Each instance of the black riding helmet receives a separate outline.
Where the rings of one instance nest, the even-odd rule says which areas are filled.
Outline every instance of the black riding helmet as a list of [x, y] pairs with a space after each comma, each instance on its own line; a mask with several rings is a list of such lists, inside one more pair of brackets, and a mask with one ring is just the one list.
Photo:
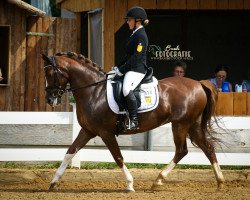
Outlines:
[[145, 10], [143, 9], [145, 8], [139, 7], [133, 7], [129, 9], [125, 17], [125, 19], [130, 18], [128, 17], [136, 19], [141, 19], [143, 21], [147, 19], [147, 15]]

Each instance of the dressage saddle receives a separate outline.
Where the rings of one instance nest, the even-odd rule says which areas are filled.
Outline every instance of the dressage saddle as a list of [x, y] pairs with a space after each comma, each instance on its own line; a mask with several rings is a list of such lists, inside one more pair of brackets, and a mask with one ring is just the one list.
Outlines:
[[[125, 99], [123, 94], [122, 92], [123, 82], [124, 76], [116, 76], [112, 81], [113, 92], [115, 101], [117, 102], [120, 111], [124, 111], [126, 107]], [[151, 67], [150, 66], [147, 70], [145, 77], [142, 80], [139, 85], [135, 88], [134, 93], [137, 100], [137, 104], [138, 108], [141, 106], [140, 89], [140, 85], [143, 84], [149, 83], [153, 82], [153, 68]]]

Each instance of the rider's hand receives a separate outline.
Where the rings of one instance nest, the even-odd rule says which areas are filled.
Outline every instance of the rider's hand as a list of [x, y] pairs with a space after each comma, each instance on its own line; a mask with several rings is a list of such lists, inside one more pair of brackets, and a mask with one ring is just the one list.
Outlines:
[[116, 75], [120, 76], [124, 75], [118, 70], [120, 69], [116, 66], [115, 66], [111, 68], [113, 69], [112, 70]]

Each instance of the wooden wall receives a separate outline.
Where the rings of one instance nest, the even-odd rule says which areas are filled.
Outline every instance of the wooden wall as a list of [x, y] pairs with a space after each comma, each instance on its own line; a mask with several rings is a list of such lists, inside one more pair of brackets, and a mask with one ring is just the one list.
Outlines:
[[105, 0], [65, 0], [67, 1], [63, 1], [62, 5], [61, 3], [62, 8], [66, 8], [74, 12], [81, 12], [86, 11], [93, 10], [97, 8], [104, 8], [104, 6]]
[[[71, 19], [67, 19], [48, 17], [38, 18], [40, 17], [29, 17], [27, 25], [27, 32], [36, 33], [46, 33], [52, 36], [41, 36], [31, 35], [27, 36], [27, 56], [26, 79], [27, 81], [25, 87], [26, 92], [25, 105], [25, 111], [51, 111], [52, 108], [45, 102], [45, 88], [44, 69], [43, 71], [44, 63], [41, 57], [41, 53], [52, 55], [58, 52], [65, 51], [76, 51], [76, 33], [75, 20]], [[70, 107], [67, 95], [62, 95], [62, 103], [53, 110], [57, 111], [69, 111]]]
[[21, 10], [15, 6], [9, 4], [5, 1], [0, 1], [0, 25], [11, 25], [11, 37], [10, 70], [10, 81], [9, 86], [0, 86], [0, 111], [9, 111], [13, 110], [22, 111], [24, 110], [25, 88], [25, 83], [26, 53], [26, 13]]
[[239, 92], [241, 93], [236, 92], [222, 93], [224, 92], [218, 94], [218, 98], [217, 109], [216, 108], [217, 115], [221, 115], [240, 116], [249, 116], [250, 114], [250, 92]]
[[[24, 10], [19, 8], [14, 5], [10, 4], [6, 1], [0, 1], [0, 24], [5, 25], [11, 25], [10, 76], [10, 84], [7, 86], [0, 86], [0, 111], [51, 111], [51, 107], [45, 103], [45, 89], [44, 91], [45, 84], [43, 68], [44, 64], [41, 58], [41, 53], [48, 53], [50, 56], [57, 52], [64, 51], [76, 51], [76, 27], [74, 19], [66, 19], [46, 17], [42, 18], [34, 17], [27, 17], [29, 13]], [[67, 96], [64, 96], [62, 100], [62, 105], [54, 109], [56, 111], [71, 111]], [[52, 37], [30, 36], [26, 36], [26, 32], [49, 33], [53, 35]]]

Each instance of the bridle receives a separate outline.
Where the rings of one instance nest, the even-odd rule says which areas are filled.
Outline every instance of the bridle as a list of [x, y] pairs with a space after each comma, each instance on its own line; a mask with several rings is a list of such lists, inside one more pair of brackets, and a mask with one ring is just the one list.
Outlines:
[[54, 86], [52, 87], [46, 86], [45, 90], [53, 96], [51, 97], [57, 98], [62, 96], [67, 90], [68, 89], [63, 89], [63, 88], [60, 84], [60, 83], [59, 79], [58, 74], [60, 74], [68, 81], [69, 81], [68, 77], [66, 77], [63, 73], [58, 67], [56, 63], [55, 57], [53, 56], [49, 58], [50, 64], [44, 66], [44, 70], [46, 70], [48, 68], [53, 67], [54, 72], [53, 77], [54, 75]]
[[115, 73], [112, 73], [106, 74], [106, 78], [103, 80], [90, 84], [84, 86], [80, 86], [76, 88], [67, 88], [63, 89], [63, 88], [60, 84], [59, 78], [58, 75], [59, 74], [63, 76], [69, 83], [69, 78], [65, 76], [65, 74], [61, 71], [56, 63], [55, 56], [51, 56], [49, 59], [49, 64], [45, 66], [44, 65], [44, 70], [45, 70], [50, 67], [53, 67], [54, 73], [54, 86], [52, 87], [46, 86], [45, 90], [51, 94], [52, 96], [52, 97], [56, 98], [60, 97], [67, 91], [74, 91], [79, 89], [86, 88], [93, 86], [94, 86], [107, 82], [107, 80], [111, 79], [113, 78], [108, 78], [107, 79], [108, 75], [112, 75]]

